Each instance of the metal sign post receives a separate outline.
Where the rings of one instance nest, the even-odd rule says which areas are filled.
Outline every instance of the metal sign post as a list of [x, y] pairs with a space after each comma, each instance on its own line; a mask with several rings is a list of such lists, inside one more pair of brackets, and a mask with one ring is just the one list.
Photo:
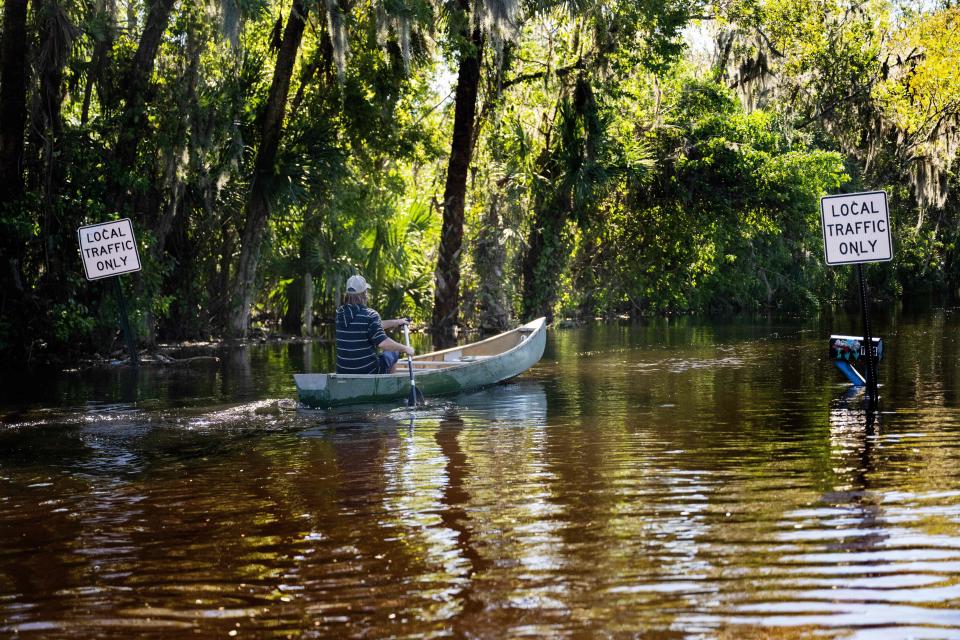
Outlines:
[[875, 348], [873, 342], [869, 314], [869, 309], [866, 292], [866, 284], [862, 264], [857, 264], [856, 266], [859, 282], [859, 288], [861, 300], [862, 314], [862, 319], [864, 330], [864, 343], [866, 350], [866, 383], [867, 391], [872, 403], [876, 404], [878, 397], [878, 393], [877, 370]]
[[97, 280], [111, 277], [115, 277], [115, 293], [117, 300], [119, 319], [131, 363], [135, 367], [140, 364], [135, 339], [130, 326], [123, 289], [118, 276], [122, 274], [140, 271], [141, 265], [137, 245], [130, 219], [124, 219], [80, 227], [77, 231], [80, 251], [87, 280]]
[[821, 217], [826, 263], [830, 265], [856, 264], [862, 310], [866, 364], [866, 387], [871, 404], [875, 405], [878, 399], [878, 390], [876, 358], [871, 331], [866, 283], [863, 271], [863, 263], [888, 261], [892, 259], [892, 243], [886, 193], [882, 191], [868, 192], [821, 197]]
[[130, 326], [124, 293], [119, 277], [114, 278], [115, 285], [115, 292], [117, 300], [119, 318], [127, 349], [130, 356], [132, 366], [138, 366], [139, 362], [138, 351], [133, 333]]

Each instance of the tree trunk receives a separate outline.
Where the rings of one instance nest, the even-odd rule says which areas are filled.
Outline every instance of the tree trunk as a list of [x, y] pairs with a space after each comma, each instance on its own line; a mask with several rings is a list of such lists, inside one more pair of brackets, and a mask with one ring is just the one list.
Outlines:
[[42, 38], [37, 68], [39, 88], [34, 101], [31, 138], [39, 152], [37, 175], [41, 195], [42, 227], [46, 276], [55, 282], [62, 276], [62, 265], [75, 255], [76, 250], [68, 231], [78, 220], [65, 219], [64, 212], [56, 210], [59, 193], [63, 182], [65, 158], [62, 142], [63, 125], [61, 112], [64, 93], [63, 82], [65, 69], [77, 30], [60, 4], [54, 0], [43, 0], [40, 11]]
[[62, 134], [62, 122], [61, 109], [64, 95], [63, 86], [64, 72], [73, 42], [79, 33], [67, 14], [56, 0], [42, 0], [40, 12], [42, 16], [40, 29], [42, 34], [37, 71], [39, 87], [34, 104], [33, 129], [40, 138], [39, 144], [51, 144]]
[[214, 283], [214, 291], [227, 293], [228, 295], [213, 295], [209, 297], [212, 308], [211, 317], [214, 326], [221, 329], [229, 326], [231, 307], [231, 301], [228, 293], [231, 289], [232, 278], [231, 269], [232, 257], [236, 249], [237, 235], [232, 225], [224, 219], [218, 257], [215, 262], [211, 262], [211, 266], [216, 265], [211, 274], [210, 280]]
[[[104, 80], [106, 74], [105, 70], [113, 46], [115, 29], [114, 10], [113, 0], [99, 0], [93, 10], [95, 18], [103, 20], [107, 27], [105, 33], [101, 38], [94, 34], [95, 43], [90, 61], [87, 66], [80, 120], [81, 127], [85, 127], [89, 119], [90, 103], [95, 83], [101, 88], [105, 85]], [[101, 103], [105, 96], [101, 95]]]
[[565, 234], [566, 217], [555, 208], [548, 208], [548, 210], [536, 211], [528, 241], [528, 248], [522, 263], [524, 318], [546, 317], [548, 322], [553, 322], [553, 307], [557, 299], [557, 284], [565, 263], [567, 250]]
[[[5, 0], [4, 9], [0, 67], [0, 214], [18, 200], [24, 193], [24, 184], [22, 171], [26, 117], [26, 80], [27, 76], [26, 55], [27, 40], [26, 35], [27, 0]], [[0, 240], [0, 253], [3, 257], [0, 267], [0, 317], [10, 317], [11, 310], [7, 303], [9, 294], [19, 299], [24, 292], [21, 258], [24, 252], [24, 239], [13, 233], [5, 233]], [[18, 214], [16, 219], [20, 221], [25, 217]], [[6, 212], [7, 216], [13, 216], [12, 212]]]
[[479, 282], [479, 318], [481, 334], [487, 335], [500, 333], [507, 330], [509, 323], [509, 305], [504, 285], [506, 250], [503, 241], [503, 233], [504, 229], [499, 216], [500, 194], [495, 192], [491, 200], [474, 248], [474, 263]]
[[26, 34], [27, 0], [5, 0], [2, 37], [2, 69], [0, 73], [0, 208], [22, 195], [24, 187], [22, 169], [26, 115], [26, 79], [27, 75], [26, 58], [27, 39]]
[[171, 143], [165, 146], [164, 152], [166, 163], [162, 192], [156, 195], [157, 202], [164, 204], [160, 213], [148, 221], [152, 228], [154, 239], [152, 253], [155, 260], [161, 260], [166, 241], [186, 189], [182, 176], [187, 173], [183, 158], [189, 157], [190, 147], [189, 133], [196, 113], [199, 109], [196, 91], [199, 79], [200, 57], [206, 40], [190, 31], [187, 35], [187, 47], [188, 65], [179, 81], [184, 89], [176, 92], [176, 100], [173, 106], [181, 116], [173, 131]]
[[276, 310], [278, 323], [280, 330], [284, 333], [291, 336], [298, 335], [302, 335], [302, 325], [304, 314], [304, 297], [305, 291], [304, 282], [299, 278], [294, 278], [286, 287], [285, 295], [286, 301], [286, 309], [281, 312], [279, 309]]
[[542, 185], [535, 193], [533, 201], [533, 218], [521, 267], [523, 285], [522, 300], [523, 318], [528, 319], [543, 316], [551, 323], [553, 319], [553, 304], [556, 298], [556, 288], [562, 263], [563, 233], [566, 215], [564, 210], [565, 204], [553, 185], [557, 177], [555, 150], [548, 146], [544, 150], [540, 160], [538, 173], [542, 178]]
[[307, 14], [307, 6], [303, 0], [294, 0], [277, 57], [275, 69], [267, 103], [261, 121], [261, 141], [256, 157], [250, 195], [245, 212], [245, 225], [241, 240], [241, 249], [234, 283], [231, 315], [228, 330], [231, 336], [241, 338], [245, 337], [249, 328], [250, 313], [255, 291], [255, 280], [263, 238], [270, 212], [270, 204], [275, 178], [275, 162], [282, 134], [282, 127], [292, 73], [303, 33]]
[[522, 309], [524, 318], [538, 317], [544, 306], [539, 299], [538, 291], [541, 285], [538, 273], [544, 251], [543, 230], [538, 226], [539, 221], [535, 211], [535, 215], [527, 241], [526, 251], [523, 256], [521, 267], [521, 271], [523, 287], [522, 294]]
[[[470, 37], [470, 45], [461, 52], [455, 98], [455, 108], [451, 151], [449, 159], [444, 195], [441, 237], [435, 276], [435, 290], [432, 327], [434, 347], [443, 348], [454, 344], [459, 311], [460, 258], [462, 247], [466, 185], [473, 147], [473, 132], [476, 113], [476, 102], [480, 77], [480, 68], [484, 42], [482, 33], [477, 26]], [[466, 40], [467, 34], [465, 30], [462, 34]]]
[[304, 275], [304, 304], [302, 326], [302, 337], [310, 337], [313, 333], [313, 317], [314, 287], [312, 274], [308, 270]]
[[122, 95], [124, 99], [124, 112], [116, 146], [114, 150], [115, 166], [121, 179], [114, 184], [113, 199], [115, 209], [121, 212], [126, 196], [126, 188], [124, 176], [134, 172], [139, 142], [143, 139], [147, 125], [147, 117], [145, 110], [150, 79], [163, 34], [166, 30], [175, 0], [155, 0], [151, 5], [137, 51], [121, 88]]

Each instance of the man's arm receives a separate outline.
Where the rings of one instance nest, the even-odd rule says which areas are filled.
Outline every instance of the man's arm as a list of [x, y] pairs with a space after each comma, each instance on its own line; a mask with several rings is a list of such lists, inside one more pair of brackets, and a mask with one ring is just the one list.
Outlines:
[[[379, 335], [384, 335], [384, 339], [375, 345], [385, 351], [392, 351], [406, 354], [413, 356], [415, 352], [413, 348], [398, 343], [388, 337], [381, 331]], [[401, 319], [394, 319], [383, 321], [378, 321], [383, 330], [389, 329], [407, 324], [409, 320], [405, 318]]]
[[403, 353], [413, 356], [415, 353], [414, 349], [398, 343], [389, 338], [385, 339], [376, 346], [385, 351], [391, 351]]
[[397, 327], [401, 327], [406, 324], [409, 324], [409, 319], [404, 318], [397, 319], [383, 320], [382, 323], [383, 328], [386, 330], [392, 329]]

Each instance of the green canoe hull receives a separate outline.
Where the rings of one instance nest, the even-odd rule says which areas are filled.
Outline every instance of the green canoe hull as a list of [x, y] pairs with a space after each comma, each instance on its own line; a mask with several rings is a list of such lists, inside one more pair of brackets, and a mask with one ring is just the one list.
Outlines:
[[[510, 379], [524, 372], [538, 362], [544, 351], [546, 335], [544, 318], [541, 318], [501, 336], [519, 332], [521, 342], [501, 353], [453, 363], [438, 370], [415, 370], [416, 385], [426, 398], [480, 388]], [[352, 404], [367, 404], [406, 399], [410, 394], [409, 372], [405, 369], [399, 373], [376, 375], [324, 374], [294, 374], [300, 403], [312, 408], [327, 408]], [[457, 348], [457, 353], [469, 353], [472, 345]], [[417, 358], [431, 359], [432, 353]]]

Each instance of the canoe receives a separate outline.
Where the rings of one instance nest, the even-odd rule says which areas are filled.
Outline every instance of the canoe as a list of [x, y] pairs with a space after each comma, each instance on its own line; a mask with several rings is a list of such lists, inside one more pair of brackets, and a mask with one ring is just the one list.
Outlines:
[[[546, 335], [545, 318], [540, 318], [515, 329], [478, 342], [416, 356], [413, 360], [413, 370], [417, 386], [426, 398], [475, 389], [501, 382], [521, 374], [541, 359], [544, 350]], [[406, 399], [410, 393], [409, 369], [405, 358], [398, 363], [394, 374], [364, 374], [310, 373], [294, 374], [299, 399], [302, 404], [312, 408], [326, 408], [350, 404], [373, 403]]]

